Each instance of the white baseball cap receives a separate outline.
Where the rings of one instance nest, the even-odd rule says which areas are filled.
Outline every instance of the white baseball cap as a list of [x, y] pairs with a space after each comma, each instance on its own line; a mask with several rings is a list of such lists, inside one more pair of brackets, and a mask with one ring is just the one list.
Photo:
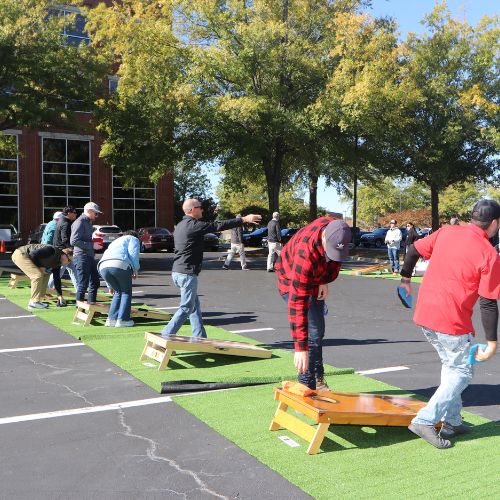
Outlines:
[[88, 202], [84, 207], [84, 211], [89, 210], [91, 210], [97, 213], [103, 213], [99, 206], [96, 203], [92, 202]]
[[56, 211], [53, 215], [53, 219], [56, 220], [61, 218], [65, 216], [64, 215], [63, 212], [59, 211]]

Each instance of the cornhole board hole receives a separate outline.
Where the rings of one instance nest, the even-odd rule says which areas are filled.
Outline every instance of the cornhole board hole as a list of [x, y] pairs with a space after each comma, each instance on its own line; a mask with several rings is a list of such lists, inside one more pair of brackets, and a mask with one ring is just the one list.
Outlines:
[[358, 276], [372, 272], [381, 271], [388, 268], [388, 263], [379, 263], [373, 265], [358, 269], [351, 271], [350, 275], [356, 275]]
[[[73, 321], [74, 323], [78, 323], [79, 321], [83, 321], [83, 326], [89, 326], [96, 313], [104, 315], [108, 315], [110, 306], [110, 304], [101, 303], [89, 304], [86, 302], [77, 301], [77, 305]], [[166, 321], [169, 321], [171, 317], [170, 313], [162, 311], [145, 309], [134, 307], [132, 307], [130, 314], [131, 318], [136, 318], [141, 317], [145, 318], [158, 319]]]
[[[305, 396], [297, 395], [283, 389], [275, 388], [275, 400], [279, 401], [277, 410], [271, 422], [269, 430], [274, 431], [284, 428], [309, 442], [307, 453], [311, 455], [316, 454], [319, 450], [330, 425], [397, 426], [408, 426], [416, 414], [426, 403], [407, 397], [377, 394], [319, 391], [315, 395]], [[304, 415], [313, 421], [313, 426], [286, 412], [289, 407]]]
[[146, 332], [145, 335], [146, 344], [140, 358], [141, 361], [150, 358], [159, 362], [158, 370], [165, 370], [173, 351], [183, 351], [198, 352], [258, 358], [269, 358], [273, 355], [270, 350], [247, 343], [187, 336], [178, 336], [174, 335], [164, 338], [157, 334]]

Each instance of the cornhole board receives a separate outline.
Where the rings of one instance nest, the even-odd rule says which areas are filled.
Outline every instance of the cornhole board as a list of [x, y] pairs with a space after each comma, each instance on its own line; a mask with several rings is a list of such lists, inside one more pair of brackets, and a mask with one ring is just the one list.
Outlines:
[[[99, 313], [106, 316], [109, 312], [110, 304], [103, 303], [89, 304], [86, 302], [77, 301], [77, 305], [75, 314], [73, 318], [73, 323], [78, 323], [80, 319], [83, 323], [83, 326], [89, 326], [95, 314]], [[145, 309], [134, 307], [132, 307], [130, 315], [133, 318], [143, 317], [144, 318], [158, 319], [166, 321], [169, 321], [171, 317], [171, 313], [155, 310]]]
[[365, 274], [376, 271], [380, 271], [383, 269], [388, 267], [388, 263], [386, 262], [384, 263], [378, 263], [373, 265], [358, 269], [354, 270], [352, 270], [350, 274], [359, 276]]
[[[407, 397], [378, 394], [323, 391], [318, 391], [315, 395], [307, 396], [297, 395], [283, 389], [275, 388], [275, 398], [279, 403], [269, 429], [273, 431], [284, 428], [309, 442], [307, 453], [311, 455], [318, 453], [328, 428], [331, 424], [345, 425], [408, 426], [417, 413], [427, 403]], [[314, 424], [310, 425], [287, 412], [289, 407], [311, 419]]]
[[199, 352], [258, 358], [270, 358], [272, 354], [271, 350], [243, 342], [239, 342], [188, 336], [180, 336], [172, 335], [167, 338], [161, 337], [160, 335], [149, 332], [145, 332], [145, 336], [146, 344], [140, 358], [141, 361], [150, 358], [159, 362], [158, 370], [164, 370], [168, 363], [173, 352], [182, 351]]

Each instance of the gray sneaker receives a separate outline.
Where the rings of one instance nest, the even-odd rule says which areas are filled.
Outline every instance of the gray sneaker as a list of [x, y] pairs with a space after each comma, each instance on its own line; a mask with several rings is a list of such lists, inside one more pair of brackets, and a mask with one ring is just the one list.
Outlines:
[[452, 425], [445, 421], [438, 434], [443, 438], [448, 439], [459, 435], [468, 434], [472, 432], [473, 428], [472, 426], [467, 425], [463, 423], [457, 426]]
[[319, 391], [329, 391], [330, 389], [328, 385], [324, 379], [324, 377], [317, 377], [316, 380], [316, 390]]
[[437, 448], [442, 449], [450, 448], [452, 446], [450, 441], [439, 436], [439, 435], [436, 429], [433, 425], [427, 425], [413, 423], [409, 425], [408, 429], [412, 432], [426, 441]]
[[31, 310], [44, 309], [48, 308], [48, 304], [40, 302], [30, 302], [28, 305], [28, 310]]

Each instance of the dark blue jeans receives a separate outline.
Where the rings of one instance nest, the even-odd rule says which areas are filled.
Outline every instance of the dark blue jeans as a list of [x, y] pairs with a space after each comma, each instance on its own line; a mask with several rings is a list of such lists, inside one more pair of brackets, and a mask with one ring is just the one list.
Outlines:
[[[316, 379], [322, 377], [324, 373], [322, 350], [322, 342], [325, 332], [325, 302], [311, 297], [309, 302], [308, 321], [308, 371], [298, 376], [298, 381], [312, 389], [316, 389]], [[288, 294], [284, 294], [283, 298], [288, 304]]]
[[400, 268], [399, 255], [399, 249], [392, 248], [388, 248], [388, 256], [390, 261], [391, 267], [393, 272], [399, 272]]
[[93, 256], [82, 254], [78, 254], [74, 257], [73, 264], [75, 271], [75, 275], [77, 282], [77, 292], [76, 299], [79, 301], [85, 301], [85, 295], [88, 288], [88, 303], [96, 302], [97, 293], [100, 283], [100, 279], [95, 260]]
[[125, 269], [111, 267], [101, 269], [101, 274], [103, 278], [114, 291], [113, 298], [110, 307], [108, 315], [109, 320], [116, 320], [129, 321], [130, 319], [131, 304], [132, 298], [132, 276], [133, 272], [131, 268], [125, 270]]

